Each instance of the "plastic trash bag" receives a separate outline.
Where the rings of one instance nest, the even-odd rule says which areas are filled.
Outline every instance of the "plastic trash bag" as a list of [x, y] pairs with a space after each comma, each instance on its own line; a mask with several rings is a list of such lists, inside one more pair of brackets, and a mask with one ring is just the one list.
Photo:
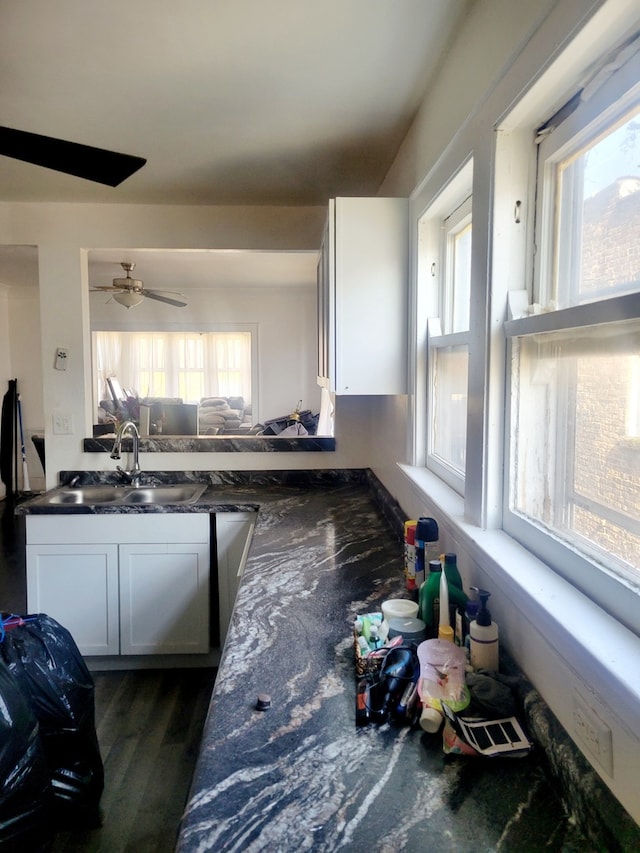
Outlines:
[[40, 726], [40, 736], [50, 775], [56, 820], [60, 826], [94, 826], [99, 824], [99, 803], [104, 785], [104, 773], [95, 728], [94, 681], [69, 631], [45, 613], [4, 621], [6, 633], [0, 645], [0, 654], [24, 695], [28, 698]]
[[51, 822], [51, 792], [50, 775], [39, 736], [38, 723], [27, 699], [4, 663], [0, 660], [0, 849], [4, 851], [45, 851], [50, 849], [53, 841], [53, 832]]

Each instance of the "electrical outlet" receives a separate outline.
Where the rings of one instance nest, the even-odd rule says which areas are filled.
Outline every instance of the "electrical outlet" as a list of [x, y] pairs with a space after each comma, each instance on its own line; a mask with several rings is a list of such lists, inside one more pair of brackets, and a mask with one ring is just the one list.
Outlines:
[[53, 414], [52, 418], [53, 422], [53, 433], [57, 435], [72, 435], [74, 432], [73, 415], [69, 414]]
[[574, 689], [573, 698], [573, 730], [577, 741], [609, 776], [613, 777], [612, 733], [610, 727], [603, 721], [580, 693]]

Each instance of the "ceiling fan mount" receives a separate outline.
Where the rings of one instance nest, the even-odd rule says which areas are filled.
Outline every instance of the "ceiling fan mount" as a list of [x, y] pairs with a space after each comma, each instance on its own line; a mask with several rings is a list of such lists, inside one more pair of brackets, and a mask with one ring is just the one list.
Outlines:
[[113, 278], [113, 287], [117, 287], [125, 289], [125, 290], [138, 292], [143, 290], [143, 280], [132, 278], [130, 274], [135, 268], [136, 264], [132, 262], [121, 262], [121, 265], [126, 274], [126, 278]]
[[143, 281], [132, 277], [131, 274], [137, 264], [131, 262], [121, 262], [121, 266], [126, 274], [126, 278], [118, 277], [113, 279], [112, 286], [99, 286], [91, 288], [92, 291], [100, 291], [110, 293], [115, 301], [127, 308], [131, 308], [142, 303], [145, 297], [177, 307], [185, 307], [187, 303], [165, 295], [168, 291], [160, 291], [145, 289]]

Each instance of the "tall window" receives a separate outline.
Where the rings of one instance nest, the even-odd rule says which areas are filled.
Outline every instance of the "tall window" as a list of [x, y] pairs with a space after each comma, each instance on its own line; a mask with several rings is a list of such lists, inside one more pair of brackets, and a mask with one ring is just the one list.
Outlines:
[[117, 376], [122, 387], [141, 397], [179, 397], [185, 402], [195, 403], [206, 397], [243, 397], [246, 402], [251, 402], [252, 352], [251, 331], [217, 332], [147, 332], [95, 331], [93, 337], [94, 378], [96, 401], [109, 398], [105, 380], [110, 376]]
[[426, 465], [456, 490], [463, 494], [466, 456], [467, 407], [472, 230], [470, 189], [471, 179], [471, 166], [463, 170], [463, 192], [460, 191], [460, 177], [448, 192], [431, 205], [419, 221], [419, 278], [428, 293], [427, 372]]
[[566, 556], [557, 553], [552, 561], [584, 588], [587, 561], [633, 581], [640, 579], [640, 441], [638, 437], [640, 325], [640, 90], [636, 56], [634, 71], [627, 68], [612, 76], [591, 98], [577, 97], [557, 122], [552, 121], [539, 132], [536, 229], [537, 254], [532, 305], [526, 315], [506, 323], [511, 369], [510, 454], [505, 527], [546, 557], [564, 546]]

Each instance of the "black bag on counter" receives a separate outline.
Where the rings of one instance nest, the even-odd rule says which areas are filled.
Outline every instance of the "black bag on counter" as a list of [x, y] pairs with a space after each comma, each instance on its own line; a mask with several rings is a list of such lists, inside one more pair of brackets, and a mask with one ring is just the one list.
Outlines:
[[38, 723], [28, 700], [5, 665], [0, 662], [0, 849], [10, 851], [45, 851], [50, 849], [53, 841], [53, 831], [51, 827], [51, 792], [50, 775], [39, 736]]
[[95, 728], [94, 681], [69, 631], [45, 613], [4, 621], [6, 632], [0, 647], [0, 654], [23, 694], [29, 700], [40, 727], [40, 736], [50, 776], [57, 824], [62, 827], [94, 826], [99, 824], [99, 803], [104, 785], [104, 773]]

